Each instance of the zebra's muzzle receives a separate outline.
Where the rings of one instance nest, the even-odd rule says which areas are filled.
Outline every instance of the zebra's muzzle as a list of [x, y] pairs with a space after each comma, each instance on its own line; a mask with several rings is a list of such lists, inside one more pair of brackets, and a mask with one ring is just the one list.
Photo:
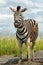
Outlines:
[[15, 23], [18, 23], [17, 19], [16, 21], [15, 19]]
[[14, 26], [17, 27], [19, 26], [19, 22], [16, 20], [15, 19]]

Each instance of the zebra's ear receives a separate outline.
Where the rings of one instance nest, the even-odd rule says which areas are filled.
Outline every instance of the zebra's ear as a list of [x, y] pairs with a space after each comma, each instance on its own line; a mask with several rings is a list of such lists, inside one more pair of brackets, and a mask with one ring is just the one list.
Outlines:
[[21, 12], [24, 12], [28, 9], [26, 8], [22, 9], [21, 8]]
[[16, 12], [14, 11], [16, 10], [10, 7], [10, 10], [12, 10], [12, 12]]

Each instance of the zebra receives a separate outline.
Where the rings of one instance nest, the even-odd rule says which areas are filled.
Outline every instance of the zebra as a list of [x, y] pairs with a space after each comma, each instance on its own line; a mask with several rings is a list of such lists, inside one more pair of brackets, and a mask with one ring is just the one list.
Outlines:
[[34, 60], [34, 52], [35, 42], [38, 36], [38, 23], [33, 19], [24, 19], [23, 12], [24, 12], [28, 9], [26, 8], [21, 8], [21, 6], [17, 6], [16, 9], [14, 9], [10, 7], [10, 8], [14, 13], [14, 25], [17, 30], [16, 33], [16, 37], [19, 43], [18, 43], [20, 50], [20, 58], [19, 62], [23, 61], [22, 60], [22, 46], [24, 42], [26, 44], [27, 54], [27, 60], [30, 60], [30, 42], [32, 42], [32, 60]]

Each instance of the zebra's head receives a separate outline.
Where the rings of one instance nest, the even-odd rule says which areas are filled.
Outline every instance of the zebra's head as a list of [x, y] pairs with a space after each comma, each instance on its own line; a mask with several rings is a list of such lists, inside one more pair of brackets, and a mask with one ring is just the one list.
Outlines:
[[28, 9], [26, 8], [23, 9], [19, 6], [18, 5], [16, 9], [10, 8], [14, 13], [14, 25], [17, 29], [18, 28], [23, 25], [23, 22], [24, 18], [22, 14], [24, 12]]

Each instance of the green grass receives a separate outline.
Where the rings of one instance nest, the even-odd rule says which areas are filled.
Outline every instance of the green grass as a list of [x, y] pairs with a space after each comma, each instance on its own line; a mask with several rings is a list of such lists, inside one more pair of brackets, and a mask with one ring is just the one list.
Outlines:
[[[9, 55], [14, 54], [14, 56], [19, 56], [20, 52], [19, 53], [18, 41], [17, 42], [16, 38], [11, 38], [13, 39], [9, 38], [0, 38], [0, 55]], [[43, 50], [43, 40], [41, 39], [40, 39], [36, 41], [35, 47], [35, 51]], [[24, 43], [23, 45], [23, 54], [27, 53], [26, 52], [26, 47]], [[32, 45], [30, 43], [30, 49]]]

